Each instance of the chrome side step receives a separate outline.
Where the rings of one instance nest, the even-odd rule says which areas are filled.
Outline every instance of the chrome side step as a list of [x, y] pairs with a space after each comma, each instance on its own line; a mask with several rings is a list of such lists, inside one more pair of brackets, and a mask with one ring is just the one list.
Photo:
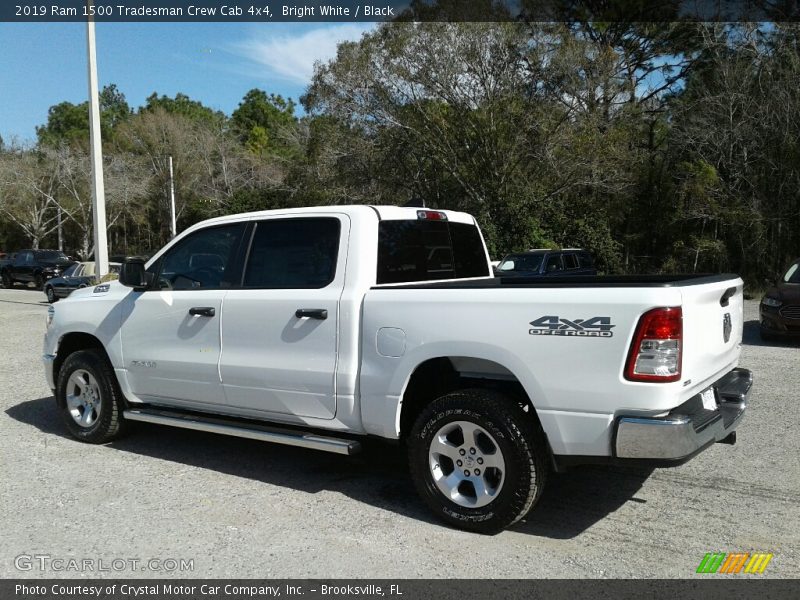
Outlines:
[[251, 422], [241, 423], [233, 420], [160, 410], [139, 408], [126, 410], [122, 413], [125, 419], [170, 426], [281, 444], [306, 448], [346, 455], [352, 455], [361, 451], [360, 441], [325, 436], [303, 431], [265, 426]]

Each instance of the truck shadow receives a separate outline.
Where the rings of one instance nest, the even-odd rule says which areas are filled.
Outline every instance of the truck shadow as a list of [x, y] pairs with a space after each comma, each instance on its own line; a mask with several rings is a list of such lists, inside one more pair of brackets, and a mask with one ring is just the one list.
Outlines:
[[630, 469], [601, 466], [584, 466], [560, 474], [550, 473], [545, 489], [535, 509], [513, 527], [512, 531], [556, 539], [569, 539], [577, 536], [628, 502], [647, 502], [635, 496], [652, 472], [652, 469]]
[[[130, 435], [107, 445], [110, 449], [173, 462], [313, 494], [323, 491], [335, 491], [353, 499], [419, 521], [441, 526], [417, 496], [407, 468], [404, 450], [399, 446], [366, 439], [362, 454], [350, 457], [226, 436], [142, 423], [134, 423]], [[511, 529], [515, 532], [558, 539], [568, 539], [576, 536], [629, 501], [640, 501], [634, 496], [651, 471], [630, 471], [601, 467], [577, 468], [564, 476], [551, 474], [545, 490], [535, 510]], [[55, 408], [52, 396], [23, 402], [6, 410], [6, 414], [17, 421], [35, 427], [44, 433], [65, 438], [81, 446], [69, 436]]]
[[760, 337], [760, 324], [758, 320], [753, 320], [745, 321], [743, 325], [743, 334], [742, 343], [746, 345], [766, 347], [798, 347], [798, 341], [777, 339], [775, 340], [765, 340]]

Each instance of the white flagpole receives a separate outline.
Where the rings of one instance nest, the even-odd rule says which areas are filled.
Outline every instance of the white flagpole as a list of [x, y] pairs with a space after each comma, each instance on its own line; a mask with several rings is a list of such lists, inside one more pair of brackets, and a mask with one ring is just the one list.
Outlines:
[[94, 242], [95, 272], [98, 280], [104, 275], [108, 273], [108, 257], [106, 219], [101, 137], [95, 40], [95, 27], [94, 18], [91, 14], [92, 0], [87, 0], [87, 6], [89, 15], [87, 23], [88, 65], [90, 118], [90, 136], [93, 210]]

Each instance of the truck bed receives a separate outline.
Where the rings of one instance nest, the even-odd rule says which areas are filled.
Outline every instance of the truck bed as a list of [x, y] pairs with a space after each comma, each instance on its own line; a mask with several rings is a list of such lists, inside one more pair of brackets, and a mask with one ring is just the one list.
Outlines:
[[519, 288], [524, 287], [553, 288], [574, 287], [587, 288], [605, 287], [622, 288], [628, 287], [647, 288], [667, 288], [700, 285], [738, 279], [738, 275], [729, 273], [719, 274], [632, 275], [586, 276], [491, 277], [476, 279], [412, 283], [399, 285], [385, 285], [373, 286], [372, 290], [385, 289], [477, 289], [507, 287]]
[[[703, 391], [738, 364], [742, 326], [742, 281], [736, 274], [697, 275], [654, 275], [511, 278], [489, 278], [374, 286], [367, 293], [363, 309], [363, 359], [361, 375], [362, 413], [366, 422], [387, 422], [386, 414], [371, 414], [387, 404], [387, 398], [400, 398], [412, 371], [423, 362], [449, 356], [456, 369], [473, 377], [505, 375], [509, 380], [518, 381], [529, 395], [556, 454], [609, 455], [614, 421], [619, 414], [651, 416], [664, 414]], [[644, 313], [658, 307], [680, 307], [682, 311], [682, 368], [680, 380], [669, 383], [629, 382], [623, 374], [637, 323]], [[536, 335], [543, 325], [563, 323], [560, 329], [578, 329], [587, 321], [607, 323], [603, 336]]]

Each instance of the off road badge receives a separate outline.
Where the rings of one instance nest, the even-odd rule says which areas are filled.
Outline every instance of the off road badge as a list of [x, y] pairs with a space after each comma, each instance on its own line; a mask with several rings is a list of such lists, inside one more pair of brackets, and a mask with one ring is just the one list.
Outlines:
[[599, 317], [568, 319], [553, 315], [547, 315], [530, 322], [531, 327], [529, 331], [529, 335], [546, 336], [582, 337], [607, 338], [613, 337], [612, 327], [614, 328], [610, 317]]

